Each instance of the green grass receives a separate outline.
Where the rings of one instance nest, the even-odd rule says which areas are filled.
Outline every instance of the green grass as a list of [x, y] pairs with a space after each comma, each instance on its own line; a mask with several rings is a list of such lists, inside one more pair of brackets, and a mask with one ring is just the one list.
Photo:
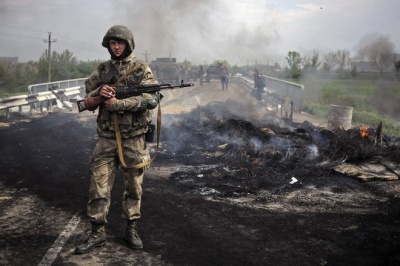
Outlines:
[[396, 117], [395, 109], [391, 110], [390, 106], [400, 106], [398, 100], [400, 97], [400, 82], [380, 81], [356, 80], [328, 80], [306, 79], [298, 83], [305, 85], [303, 110], [319, 117], [327, 118], [331, 104], [354, 107], [353, 114], [352, 124], [356, 126], [365, 126], [376, 127], [381, 121], [383, 124], [383, 129], [386, 135], [400, 136], [400, 124]]

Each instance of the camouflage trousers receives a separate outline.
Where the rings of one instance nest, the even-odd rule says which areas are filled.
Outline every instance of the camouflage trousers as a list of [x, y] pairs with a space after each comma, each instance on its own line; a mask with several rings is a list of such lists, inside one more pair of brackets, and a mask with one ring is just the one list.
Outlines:
[[[89, 200], [87, 206], [87, 213], [91, 221], [100, 224], [107, 223], [107, 217], [109, 210], [111, 199], [111, 193], [113, 186], [120, 164], [118, 154], [117, 142], [116, 139], [112, 139], [100, 137], [97, 141], [89, 167], [89, 171], [91, 176], [91, 180], [89, 192]], [[150, 166], [140, 169], [131, 168], [137, 164], [146, 161], [150, 158], [149, 153], [145, 143], [145, 135], [142, 135], [127, 139], [122, 139], [122, 147], [124, 158], [127, 168], [122, 168], [124, 180], [124, 192], [122, 198], [122, 217], [128, 220], [134, 220], [140, 218], [141, 214], [140, 212], [142, 191], [142, 187], [144, 172]]]

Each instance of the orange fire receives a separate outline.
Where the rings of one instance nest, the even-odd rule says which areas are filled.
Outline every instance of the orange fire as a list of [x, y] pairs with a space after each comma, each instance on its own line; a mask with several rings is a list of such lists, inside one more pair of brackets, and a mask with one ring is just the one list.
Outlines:
[[368, 127], [366, 126], [362, 126], [364, 127], [360, 127], [360, 133], [363, 140], [368, 136]]

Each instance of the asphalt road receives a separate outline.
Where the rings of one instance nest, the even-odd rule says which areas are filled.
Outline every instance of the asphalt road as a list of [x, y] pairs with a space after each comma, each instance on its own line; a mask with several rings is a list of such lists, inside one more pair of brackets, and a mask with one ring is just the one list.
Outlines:
[[[256, 195], [243, 195], [239, 197], [221, 197], [203, 193], [205, 184], [218, 184], [221, 190], [228, 181], [217, 176], [218, 171], [233, 172], [216, 161], [200, 165], [196, 158], [190, 159], [171, 155], [158, 157], [146, 174], [142, 210], [142, 218], [139, 223], [139, 233], [144, 242], [143, 250], [134, 251], [128, 247], [123, 238], [125, 223], [121, 218], [122, 178], [117, 178], [112, 195], [112, 200], [107, 228], [108, 242], [104, 248], [98, 248], [89, 254], [79, 255], [74, 254], [75, 245], [84, 240], [90, 227], [85, 212], [89, 184], [88, 165], [96, 139], [95, 130], [95, 114], [63, 111], [35, 115], [31, 117], [14, 115], [12, 124], [4, 123], [0, 130], [0, 142], [2, 157], [0, 161], [0, 265], [400, 265], [400, 198], [398, 182], [380, 182], [362, 183], [354, 179], [333, 175], [317, 180], [311, 176], [303, 176], [298, 184], [290, 185], [290, 176], [275, 175], [270, 171], [265, 173], [270, 183], [268, 188]], [[220, 91], [219, 82], [215, 81], [202, 87], [196, 86], [185, 91], [176, 90], [164, 92], [163, 109], [163, 126], [167, 127], [178, 119], [181, 114], [216, 101], [234, 100], [249, 107], [247, 111], [242, 110], [244, 117], [262, 116], [261, 107], [242, 86], [231, 84], [228, 92]], [[203, 175], [216, 175], [214, 180], [202, 179]]]

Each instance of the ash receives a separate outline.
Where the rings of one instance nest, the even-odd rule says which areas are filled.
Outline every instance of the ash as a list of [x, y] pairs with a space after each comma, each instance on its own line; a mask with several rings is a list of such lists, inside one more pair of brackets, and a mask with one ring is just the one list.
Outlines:
[[316, 127], [309, 122], [297, 123], [277, 117], [274, 113], [265, 113], [260, 116], [249, 116], [236, 110], [246, 110], [242, 103], [231, 101], [224, 102], [214, 102], [177, 117], [168, 117], [169, 125], [163, 129], [161, 153], [164, 158], [169, 158], [180, 164], [191, 166], [174, 173], [171, 178], [187, 184], [196, 179], [197, 187], [193, 189], [204, 195], [209, 194], [231, 196], [238, 196], [250, 194], [256, 194], [266, 189], [278, 179], [290, 179], [295, 177], [301, 180], [324, 180], [336, 175], [334, 168], [343, 163], [360, 163], [371, 158], [389, 158], [396, 164], [400, 163], [399, 146], [394, 137], [384, 136], [378, 146], [376, 136], [371, 132], [369, 139], [362, 139], [356, 128], [348, 131], [340, 130], [333, 130]]

